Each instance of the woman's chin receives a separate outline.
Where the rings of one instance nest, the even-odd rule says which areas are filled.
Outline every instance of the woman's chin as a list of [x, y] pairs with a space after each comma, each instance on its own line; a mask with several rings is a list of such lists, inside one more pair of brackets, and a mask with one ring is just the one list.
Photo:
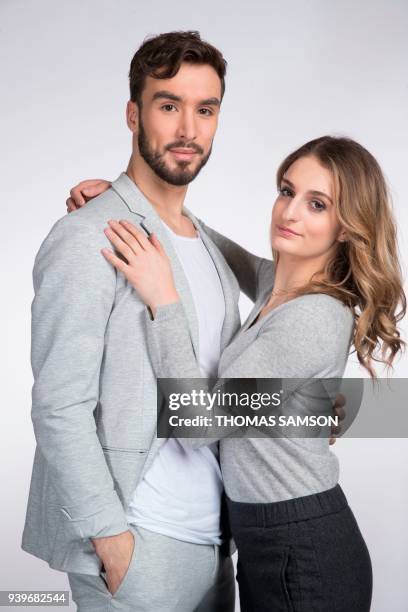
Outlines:
[[273, 250], [281, 255], [285, 253], [295, 255], [301, 255], [297, 246], [285, 238], [277, 236], [272, 239], [271, 244]]

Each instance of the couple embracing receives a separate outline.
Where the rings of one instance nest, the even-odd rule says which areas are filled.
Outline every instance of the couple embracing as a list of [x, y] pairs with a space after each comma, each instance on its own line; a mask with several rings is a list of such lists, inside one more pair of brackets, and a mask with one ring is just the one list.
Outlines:
[[[230, 535], [238, 548], [238, 582], [241, 611], [365, 612], [370, 609], [372, 576], [369, 552], [338, 480], [338, 462], [328, 438], [300, 443], [295, 439], [227, 438], [194, 445], [156, 437], [156, 378], [341, 378], [352, 346], [362, 366], [375, 378], [374, 360], [390, 366], [403, 345], [396, 325], [406, 309], [397, 254], [396, 231], [383, 174], [373, 155], [351, 139], [324, 136], [307, 143], [286, 157], [278, 169], [270, 230], [273, 261], [257, 257], [210, 228], [183, 206], [187, 188], [210, 157], [225, 87], [226, 63], [220, 52], [194, 32], [171, 32], [146, 40], [131, 60], [127, 123], [132, 133], [132, 154], [126, 171], [115, 181], [85, 181], [73, 189], [67, 203], [69, 214], [55, 224], [37, 254], [33, 275], [35, 294], [32, 310], [33, 424], [37, 440], [22, 548], [66, 573], [79, 612], [233, 612], [235, 594]], [[241, 328], [238, 307], [240, 289], [254, 302], [253, 310]], [[342, 412], [340, 397], [335, 410]]]

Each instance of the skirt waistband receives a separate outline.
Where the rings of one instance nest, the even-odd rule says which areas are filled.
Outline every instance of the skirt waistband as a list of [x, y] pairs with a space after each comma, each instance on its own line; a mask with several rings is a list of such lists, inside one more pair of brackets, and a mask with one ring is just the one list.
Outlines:
[[340, 511], [349, 505], [339, 483], [334, 488], [321, 492], [302, 497], [271, 503], [251, 503], [237, 502], [232, 500], [227, 497], [227, 504], [229, 517], [232, 525], [238, 521], [241, 526], [256, 527], [267, 527], [275, 525], [310, 519]]

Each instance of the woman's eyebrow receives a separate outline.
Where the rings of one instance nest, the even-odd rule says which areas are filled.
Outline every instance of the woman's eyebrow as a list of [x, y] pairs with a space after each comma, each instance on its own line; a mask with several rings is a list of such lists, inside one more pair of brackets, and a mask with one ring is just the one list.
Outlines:
[[281, 180], [286, 182], [290, 187], [294, 189], [294, 185], [290, 180], [285, 177], [284, 178], [283, 176]]
[[[330, 203], [333, 203], [331, 198], [326, 193], [316, 190], [310, 190], [309, 189], [308, 194], [315, 196], [318, 196], [326, 198]], [[294, 190], [295, 190], [295, 186], [290, 180], [285, 177], [282, 177], [282, 181], [286, 183]]]
[[320, 191], [314, 190], [310, 190], [308, 193], [312, 195], [324, 197], [325, 198], [332, 203], [332, 199], [325, 193]]

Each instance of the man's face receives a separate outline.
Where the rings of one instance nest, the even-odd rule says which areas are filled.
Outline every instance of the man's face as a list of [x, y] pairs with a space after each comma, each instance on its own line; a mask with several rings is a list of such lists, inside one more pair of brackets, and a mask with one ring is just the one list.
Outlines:
[[139, 153], [154, 172], [163, 180], [172, 185], [186, 185], [195, 178], [210, 156], [212, 144], [217, 126], [221, 99], [221, 80], [212, 66], [183, 63], [175, 77], [168, 79], [155, 79], [147, 76], [141, 99], [143, 103], [138, 111], [137, 129], [135, 131]]

